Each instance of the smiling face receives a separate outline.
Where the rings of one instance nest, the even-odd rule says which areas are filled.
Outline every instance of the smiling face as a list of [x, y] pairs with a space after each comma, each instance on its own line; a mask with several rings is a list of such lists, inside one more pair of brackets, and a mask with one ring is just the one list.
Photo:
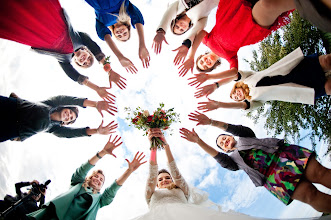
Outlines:
[[114, 24], [114, 29], [113, 29], [114, 31], [113, 32], [116, 38], [121, 41], [127, 41], [130, 37], [130, 32], [127, 26], [123, 24], [119, 24], [118, 23]]
[[88, 185], [94, 189], [98, 190], [99, 192], [102, 187], [104, 183], [105, 178], [103, 174], [99, 173], [95, 173], [90, 179], [88, 183]]
[[180, 35], [186, 32], [189, 28], [189, 26], [190, 20], [189, 20], [182, 18], [177, 20], [176, 20], [175, 24], [173, 28], [174, 33]]
[[157, 178], [157, 187], [161, 189], [162, 188], [166, 188], [172, 184], [173, 182], [171, 176], [167, 173], [160, 173]]
[[212, 68], [215, 64], [217, 62], [218, 58], [215, 56], [210, 52], [211, 53], [206, 54], [202, 56], [201, 57], [197, 62], [198, 67], [202, 70], [206, 70]]
[[233, 136], [227, 135], [221, 135], [217, 138], [216, 142], [219, 147], [225, 152], [227, 152], [231, 151], [235, 149], [236, 142]]
[[66, 125], [75, 120], [77, 117], [74, 111], [73, 111], [70, 109], [66, 108], [62, 110], [60, 114], [61, 120], [63, 123], [64, 124]]
[[243, 101], [245, 98], [245, 96], [243, 88], [236, 88], [232, 94], [231, 93], [231, 98], [236, 101]]
[[85, 67], [90, 67], [93, 63], [93, 56], [84, 48], [82, 48], [78, 50], [74, 53], [74, 59], [76, 63], [80, 66]]

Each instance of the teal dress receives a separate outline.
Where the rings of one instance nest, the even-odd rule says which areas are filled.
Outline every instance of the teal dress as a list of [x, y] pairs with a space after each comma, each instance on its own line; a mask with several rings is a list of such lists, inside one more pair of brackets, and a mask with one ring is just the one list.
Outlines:
[[109, 205], [113, 200], [116, 194], [117, 190], [121, 187], [115, 182], [102, 193], [92, 194], [92, 188], [87, 188], [87, 191], [81, 186], [84, 182], [86, 176], [90, 169], [94, 166], [87, 162], [80, 166], [72, 176], [71, 183], [71, 188], [66, 192], [60, 195], [45, 205], [41, 209], [27, 215], [31, 219], [38, 219], [36, 220], [45, 219], [54, 219], [65, 220], [74, 219], [76, 220], [81, 219], [92, 220], [96, 219], [97, 211], [104, 206]]

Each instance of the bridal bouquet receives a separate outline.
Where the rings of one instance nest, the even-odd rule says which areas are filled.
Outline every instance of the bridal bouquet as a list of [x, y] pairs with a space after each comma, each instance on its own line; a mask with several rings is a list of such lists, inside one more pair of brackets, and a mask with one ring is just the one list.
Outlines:
[[[173, 108], [167, 110], [163, 110], [164, 104], [160, 102], [160, 107], [158, 107], [156, 111], [155, 110], [151, 116], [148, 110], [144, 110], [139, 107], [138, 107], [133, 111], [132, 112], [130, 108], [126, 107], [125, 110], [128, 111], [128, 116], [126, 119], [130, 121], [130, 126], [132, 125], [140, 130], [142, 130], [146, 131], [145, 135], [147, 135], [147, 130], [150, 128], [159, 128], [165, 130], [167, 130], [172, 123], [175, 122], [179, 121], [179, 114], [175, 113]], [[162, 147], [163, 142], [161, 139], [157, 137], [153, 137], [152, 140], [150, 149], [156, 149], [154, 148], [161, 149]]]

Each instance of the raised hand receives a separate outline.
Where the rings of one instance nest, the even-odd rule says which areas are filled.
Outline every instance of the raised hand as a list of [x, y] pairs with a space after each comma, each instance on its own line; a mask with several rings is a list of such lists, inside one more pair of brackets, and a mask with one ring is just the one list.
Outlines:
[[209, 84], [211, 85], [207, 85], [200, 88], [198, 88], [197, 93], [196, 91], [194, 97], [199, 98], [203, 97], [204, 96], [208, 97], [211, 94], [217, 89], [217, 86], [214, 84]]
[[196, 143], [198, 142], [200, 138], [199, 137], [195, 131], [193, 127], [192, 131], [189, 130], [185, 128], [181, 128], [180, 130], [180, 134], [182, 135], [181, 137], [191, 142]]
[[165, 38], [165, 33], [159, 32], [158, 31], [154, 38], [152, 46], [153, 49], [154, 47], [154, 51], [157, 55], [158, 54], [161, 52], [162, 46], [162, 42], [164, 41], [167, 45], [168, 43]]
[[194, 61], [194, 59], [193, 58], [189, 58], [178, 68], [179, 70], [179, 75], [180, 77], [184, 77], [189, 70], [191, 70], [191, 73], [193, 73]]
[[109, 135], [107, 134], [115, 133], [115, 131], [114, 131], [118, 126], [117, 122], [116, 124], [113, 124], [115, 121], [110, 122], [109, 124], [103, 127], [103, 119], [101, 123], [97, 129], [97, 133], [104, 135]]
[[199, 74], [194, 74], [194, 77], [188, 78], [188, 80], [193, 80], [189, 83], [187, 84], [191, 86], [196, 86], [197, 89], [202, 83], [204, 83], [207, 79], [208, 81], [208, 74], [204, 73], [197, 73]]
[[150, 142], [151, 142], [153, 137], [157, 137], [161, 139], [165, 145], [166, 143], [167, 145], [167, 142], [165, 138], [163, 133], [162, 132], [160, 128], [151, 128], [149, 129], [148, 129], [147, 133], [149, 134], [147, 135]]
[[142, 151], [139, 155], [139, 151], [138, 151], [135, 156], [131, 162], [127, 159], [124, 160], [126, 160], [128, 164], [128, 170], [129, 168], [130, 172], [134, 172], [137, 169], [143, 164], [147, 162], [147, 161], [140, 162], [145, 158], [145, 156]]
[[197, 126], [200, 125], [210, 125], [211, 123], [211, 119], [207, 117], [207, 116], [203, 114], [198, 112], [199, 111], [194, 111], [196, 112], [193, 112], [188, 115], [190, 120], [197, 122]]
[[141, 60], [144, 68], [148, 68], [149, 67], [150, 57], [149, 53], [146, 47], [139, 47], [139, 57]]
[[109, 77], [109, 83], [113, 82], [121, 89], [125, 89], [126, 85], [126, 84], [127, 83], [123, 82], [127, 80], [123, 77], [119, 75], [119, 74], [112, 70], [111, 69], [108, 73]]
[[96, 91], [97, 91], [98, 95], [104, 100], [110, 102], [111, 104], [115, 104], [115, 100], [116, 99], [113, 99], [117, 97], [107, 91], [107, 89], [111, 89], [108, 87], [98, 87]]
[[212, 100], [208, 98], [208, 102], [201, 102], [197, 103], [201, 106], [198, 106], [198, 110], [205, 112], [211, 111], [219, 108], [220, 106], [219, 107], [219, 102], [218, 102], [214, 100]]
[[176, 56], [174, 60], [174, 64], [177, 65], [183, 62], [185, 59], [189, 49], [187, 49], [189, 48], [183, 45], [181, 45], [181, 46], [174, 50], [171, 51], [175, 51], [173, 52], [178, 51]]
[[121, 64], [126, 70], [128, 73], [129, 71], [133, 74], [137, 73], [138, 70], [137, 69], [131, 61], [127, 58], [123, 56], [124, 57], [119, 58], [119, 60]]
[[117, 134], [113, 140], [111, 140], [112, 136], [111, 134], [107, 143], [104, 147], [102, 151], [106, 154], [109, 154], [115, 157], [115, 158], [117, 157], [113, 154], [113, 150], [120, 146], [123, 142], [119, 142], [121, 138], [120, 136], [119, 138]]
[[112, 104], [112, 103], [105, 101], [98, 101], [96, 105], [96, 108], [103, 118], [103, 114], [102, 111], [105, 111], [114, 116], [114, 113], [117, 113], [117, 107], [110, 104]]

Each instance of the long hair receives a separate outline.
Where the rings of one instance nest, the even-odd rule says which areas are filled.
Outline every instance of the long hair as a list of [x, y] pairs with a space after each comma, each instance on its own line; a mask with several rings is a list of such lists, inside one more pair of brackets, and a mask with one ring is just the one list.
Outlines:
[[[56, 108], [52, 113], [56, 112], [61, 113], [62, 110], [64, 109], [68, 109], [72, 110], [75, 114], [76, 115], [76, 119], [73, 120], [67, 123], [66, 125], [73, 124], [76, 120], [78, 118], [79, 112], [78, 108], [74, 106], [60, 106]], [[61, 126], [64, 125], [64, 122], [61, 121]]]
[[196, 69], [200, 72], [210, 72], [220, 65], [221, 65], [221, 60], [220, 58], [215, 62], [213, 66], [207, 69], [203, 70], [198, 67], [198, 63], [199, 61], [203, 56], [208, 54], [209, 53], [211, 52], [205, 52], [205, 54], [201, 54], [201, 55], [197, 57], [196, 62]]
[[77, 61], [75, 58], [74, 61], [78, 66], [86, 69], [87, 68], [91, 67], [93, 65], [94, 61], [94, 56], [92, 52], [85, 46], [80, 47], [78, 50], [85, 50], [89, 53], [91, 58], [90, 61], [90, 65], [86, 66], [80, 65]]
[[[173, 181], [170, 186], [166, 187], [168, 190], [173, 190], [171, 189], [179, 188]], [[171, 175], [169, 171], [165, 169], [162, 169], [158, 171], [158, 175], [162, 173], [166, 173], [170, 175], [171, 179], [173, 180]]]
[[177, 15], [175, 19], [172, 20], [170, 24], [170, 28], [173, 34], [177, 35], [181, 35], [187, 32], [188, 30], [192, 28], [193, 24], [191, 20], [190, 21], [188, 27], [188, 29], [182, 33], [180, 34], [174, 32], [174, 29], [176, 22], [186, 15], [186, 12], [185, 11], [181, 13], [182, 14]]
[[[89, 185], [89, 183], [91, 179], [94, 175], [98, 173], [103, 175], [104, 177], [104, 182], [105, 180], [105, 176], [102, 170], [94, 170], [90, 176], [86, 178], [85, 179], [84, 183], [82, 184], [82, 188], [83, 186], [86, 191], [87, 189], [87, 188]], [[100, 191], [96, 189], [93, 189], [93, 194], [95, 194]]]
[[235, 83], [230, 93], [230, 97], [231, 99], [231, 95], [234, 94], [236, 89], [238, 88], [242, 88], [244, 93], [245, 99], [250, 100], [251, 100], [252, 97], [249, 95], [250, 91], [250, 90], [247, 84], [246, 84], [242, 82], [238, 82], [236, 83]]
[[131, 33], [130, 35], [131, 25], [131, 19], [129, 15], [127, 14], [125, 5], [125, 1], [124, 0], [120, 8], [119, 13], [118, 15], [114, 14], [111, 15], [118, 17], [117, 18], [117, 23], [121, 25], [125, 25], [128, 29], [129, 36], [127, 40], [123, 40], [117, 37], [115, 34], [114, 30], [115, 26], [113, 25], [112, 25], [108, 27], [117, 40], [121, 41], [125, 41], [124, 42], [130, 39]]

